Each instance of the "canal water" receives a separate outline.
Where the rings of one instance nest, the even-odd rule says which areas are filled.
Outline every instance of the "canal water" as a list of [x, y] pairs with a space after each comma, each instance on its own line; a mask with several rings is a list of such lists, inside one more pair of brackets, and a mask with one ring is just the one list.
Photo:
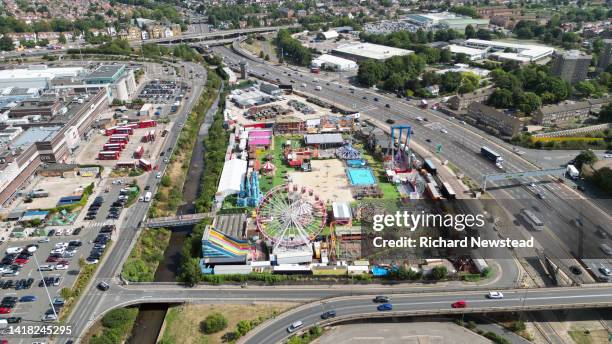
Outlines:
[[[195, 202], [200, 193], [200, 182], [204, 168], [203, 164], [204, 152], [203, 142], [217, 110], [218, 96], [213, 105], [209, 110], [199, 131], [197, 140], [194, 146], [185, 184], [182, 191], [184, 204], [178, 208], [177, 214], [190, 214], [195, 213]], [[127, 344], [155, 344], [168, 309], [169, 304], [142, 304], [133, 330]], [[169, 244], [164, 253], [164, 259], [159, 265], [154, 276], [154, 282], [176, 282], [179, 260], [184, 241], [192, 231], [193, 225], [173, 228]]]

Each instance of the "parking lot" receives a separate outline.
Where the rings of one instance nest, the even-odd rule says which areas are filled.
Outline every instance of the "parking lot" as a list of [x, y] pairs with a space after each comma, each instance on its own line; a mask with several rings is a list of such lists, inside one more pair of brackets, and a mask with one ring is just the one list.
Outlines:
[[[50, 232], [51, 236], [35, 238], [26, 241], [6, 243], [1, 246], [4, 254], [1, 271], [4, 271], [0, 280], [0, 285], [3, 297], [16, 297], [17, 301], [13, 307], [0, 307], [1, 318], [17, 317], [24, 322], [54, 321], [54, 317], [49, 298], [53, 299], [61, 298], [61, 288], [71, 288], [77, 277], [80, 269], [79, 264], [81, 258], [85, 259], [93, 255], [100, 255], [106, 244], [107, 239], [98, 236], [101, 227], [82, 226], [69, 231]], [[15, 247], [24, 249], [19, 253], [9, 255], [5, 253], [16, 251]], [[31, 251], [38, 246], [35, 252], [27, 254], [29, 245]], [[57, 312], [61, 310], [58, 299]], [[50, 295], [45, 292], [45, 283]], [[98, 263], [94, 259], [90, 263]], [[105, 235], [109, 240], [111, 235]], [[96, 244], [98, 249], [94, 250]]]
[[78, 190], [86, 187], [97, 180], [95, 177], [72, 176], [73, 177], [36, 177], [33, 182], [24, 192], [26, 196], [31, 190], [41, 190], [49, 194], [47, 197], [31, 198], [31, 202], [26, 203], [24, 202], [21, 206], [27, 209], [47, 209], [55, 207], [61, 197], [72, 195]]

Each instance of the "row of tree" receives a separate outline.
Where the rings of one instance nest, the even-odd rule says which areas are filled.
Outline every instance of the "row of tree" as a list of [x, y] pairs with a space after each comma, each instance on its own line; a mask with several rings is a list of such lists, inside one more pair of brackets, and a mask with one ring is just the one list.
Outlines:
[[515, 108], [526, 114], [530, 114], [542, 106], [542, 104], [550, 104], [557, 103], [568, 98], [571, 94], [571, 88], [569, 84], [558, 77], [551, 75], [547, 67], [535, 65], [530, 65], [523, 68], [507, 71], [499, 68], [492, 71], [491, 76], [497, 88], [487, 101], [489, 105], [499, 108]]
[[312, 54], [311, 50], [303, 46], [300, 41], [291, 37], [291, 32], [286, 29], [280, 29], [275, 40], [278, 52], [280, 54], [279, 59], [281, 62], [286, 60], [296, 65], [303, 66], [309, 66], [312, 59]]

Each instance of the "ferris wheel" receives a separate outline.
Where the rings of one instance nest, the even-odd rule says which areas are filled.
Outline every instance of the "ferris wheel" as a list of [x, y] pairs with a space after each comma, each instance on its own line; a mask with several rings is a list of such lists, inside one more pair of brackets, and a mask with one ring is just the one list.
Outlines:
[[325, 204], [318, 195], [314, 194], [313, 190], [305, 187], [300, 187], [296, 185], [286, 184], [274, 188], [265, 195], [257, 209], [256, 224], [259, 231], [268, 239], [274, 243], [274, 249], [280, 246], [291, 247], [307, 244], [315, 238], [322, 230], [326, 223], [327, 214]]

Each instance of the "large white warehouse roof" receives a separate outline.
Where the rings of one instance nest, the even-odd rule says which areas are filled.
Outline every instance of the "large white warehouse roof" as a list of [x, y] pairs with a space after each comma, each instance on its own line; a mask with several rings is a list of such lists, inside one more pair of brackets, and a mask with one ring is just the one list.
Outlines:
[[402, 56], [411, 54], [414, 52], [410, 50], [396, 48], [377, 44], [356, 42], [358, 43], [349, 43], [338, 46], [337, 48], [333, 50], [336, 53], [344, 54], [359, 57], [380, 60], [384, 60], [396, 56]]

